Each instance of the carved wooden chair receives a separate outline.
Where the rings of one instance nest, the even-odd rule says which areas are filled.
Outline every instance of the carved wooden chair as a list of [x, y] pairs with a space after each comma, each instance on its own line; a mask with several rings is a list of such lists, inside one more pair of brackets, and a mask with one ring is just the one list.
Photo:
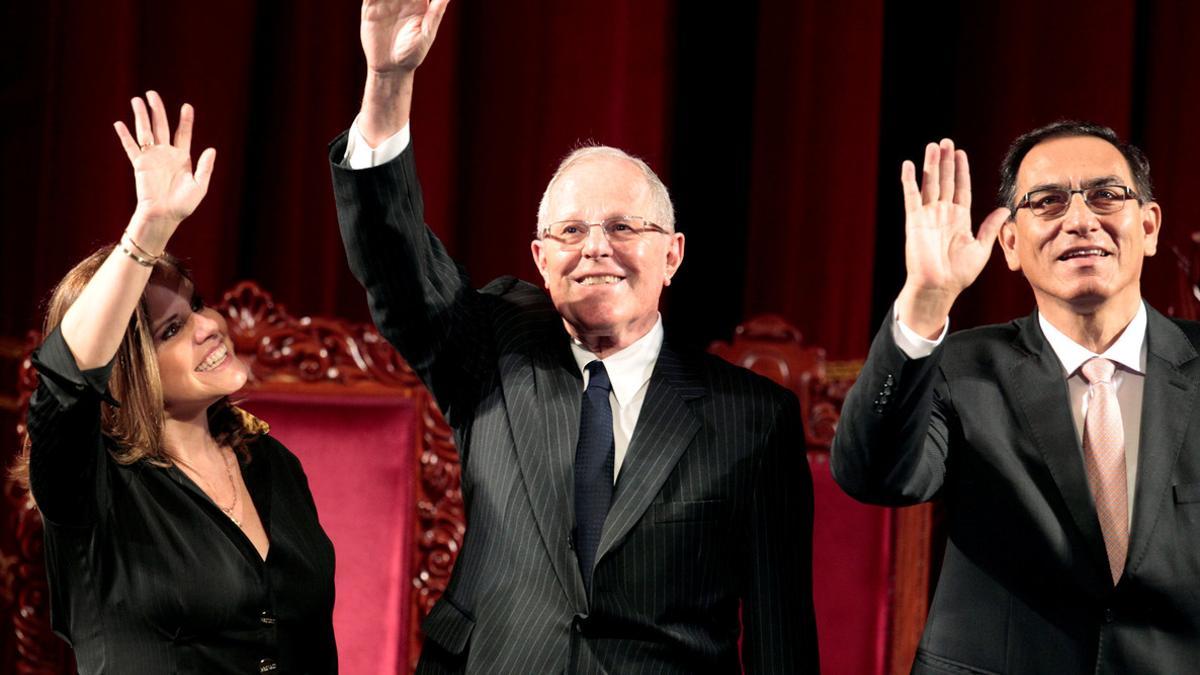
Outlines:
[[[217, 307], [228, 320], [236, 350], [251, 368], [251, 381], [244, 392], [242, 406], [273, 425], [272, 433], [299, 456], [305, 468], [322, 523], [337, 549], [335, 627], [342, 673], [410, 672], [422, 644], [418, 625], [444, 590], [465, 530], [457, 457], [449, 430], [425, 388], [411, 370], [373, 328], [331, 318], [295, 318], [254, 283], [243, 282], [224, 295]], [[50, 630], [40, 518], [27, 495], [8, 482], [4, 494], [4, 526], [0, 538], [0, 602], [3, 610], [0, 672], [45, 675], [75, 672], [69, 650]], [[38, 377], [26, 357], [21, 367], [18, 399], [21, 419]], [[26, 354], [36, 346], [39, 336], [31, 333]]]
[[[256, 284], [245, 282], [224, 295], [217, 308], [227, 317], [237, 352], [249, 364], [252, 376], [242, 405], [273, 425], [273, 433], [303, 461], [324, 525], [338, 552], [336, 626], [343, 672], [397, 672], [413, 668], [421, 646], [420, 622], [444, 590], [465, 530], [458, 461], [448, 427], [415, 374], [373, 328], [332, 319], [292, 317]], [[842, 494], [829, 477], [828, 451], [842, 403], [860, 364], [827, 362], [822, 349], [803, 345], [799, 332], [776, 317], [762, 317], [741, 325], [731, 344], [714, 343], [711, 352], [769, 377], [795, 391], [801, 400], [816, 497], [814, 577], [823, 664], [827, 672], [900, 673], [908, 670], [924, 620], [929, 590], [930, 508], [884, 509], [861, 505]], [[40, 519], [29, 498], [9, 482], [5, 489], [0, 548], [0, 672], [45, 675], [74, 672], [68, 649], [50, 632]], [[18, 400], [21, 418], [37, 380], [27, 356], [19, 369]], [[24, 352], [29, 355], [39, 339], [31, 332]]]
[[799, 331], [777, 316], [765, 315], [738, 326], [731, 343], [714, 342], [710, 352], [765, 376], [792, 390], [799, 398], [805, 426], [809, 465], [813, 475], [815, 506], [813, 551], [814, 595], [823, 672], [836, 673], [908, 674], [928, 611], [934, 507], [928, 504], [898, 509], [863, 505], [846, 496], [831, 478], [828, 453], [844, 399], [861, 366], [861, 362], [828, 362], [822, 348], [804, 345]]

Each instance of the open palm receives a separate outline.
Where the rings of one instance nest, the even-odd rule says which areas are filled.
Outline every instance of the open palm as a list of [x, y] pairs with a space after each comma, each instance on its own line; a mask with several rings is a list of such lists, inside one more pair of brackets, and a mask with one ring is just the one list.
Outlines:
[[163, 235], [168, 238], [178, 224], [194, 211], [207, 192], [215, 160], [215, 149], [209, 148], [202, 153], [194, 171], [190, 153], [194, 113], [193, 108], [185, 103], [181, 110], [179, 127], [172, 142], [164, 104], [157, 92], [149, 91], [145, 97], [150, 107], [138, 96], [132, 100], [136, 140], [123, 122], [116, 122], [114, 126], [133, 168], [138, 202], [137, 210], [149, 221], [159, 223], [168, 230]]
[[970, 173], [966, 153], [955, 149], [952, 141], [947, 139], [938, 144], [929, 144], [926, 149], [921, 186], [917, 184], [914, 164], [909, 161], [904, 162], [901, 176], [906, 212], [906, 239], [905, 250], [908, 278], [907, 283], [921, 289], [956, 296], [976, 279], [988, 261], [997, 234], [1008, 213], [1007, 209], [998, 209], [989, 215], [980, 226], [978, 234], [973, 233], [970, 214], [971, 200]]

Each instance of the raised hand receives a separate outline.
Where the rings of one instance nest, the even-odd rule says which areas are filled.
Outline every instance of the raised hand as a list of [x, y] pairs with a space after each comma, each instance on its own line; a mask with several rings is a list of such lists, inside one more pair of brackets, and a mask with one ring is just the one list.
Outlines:
[[930, 143], [926, 148], [921, 186], [917, 182], [914, 162], [906, 161], [902, 164], [901, 178], [906, 212], [906, 238], [905, 249], [907, 277], [897, 305], [900, 320], [920, 334], [933, 337], [940, 333], [953, 303], [960, 293], [976, 279], [986, 264], [1001, 226], [1010, 213], [1006, 208], [995, 209], [982, 223], [977, 234], [972, 233], [970, 213], [971, 201], [970, 173], [966, 153], [955, 149], [952, 140], [943, 139], [940, 144]]
[[207, 148], [200, 156], [194, 171], [190, 153], [194, 115], [192, 107], [185, 103], [181, 109], [178, 129], [172, 142], [166, 111], [161, 97], [155, 91], [147, 91], [146, 100], [136, 96], [131, 101], [136, 139], [123, 122], [115, 122], [114, 127], [133, 168], [138, 202], [132, 225], [138, 229], [136, 242], [155, 253], [161, 252], [179, 223], [193, 212], [207, 192], [215, 161], [215, 149]]
[[369, 70], [380, 74], [398, 71], [413, 71], [421, 64], [435, 39], [437, 31], [448, 4], [448, 0], [364, 0], [361, 12], [360, 35]]

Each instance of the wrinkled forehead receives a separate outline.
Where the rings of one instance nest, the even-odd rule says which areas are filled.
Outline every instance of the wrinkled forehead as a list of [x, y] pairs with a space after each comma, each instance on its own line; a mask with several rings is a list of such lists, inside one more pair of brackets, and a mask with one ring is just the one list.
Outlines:
[[653, 204], [651, 192], [645, 176], [637, 166], [628, 160], [615, 157], [600, 156], [582, 159], [571, 165], [561, 173], [550, 188], [547, 214], [550, 222], [571, 219], [597, 220], [616, 215], [631, 215], [653, 217], [649, 212]]
[[1119, 149], [1104, 139], [1092, 136], [1074, 136], [1048, 139], [1034, 146], [1024, 157], [1017, 172], [1017, 195], [1033, 190], [1049, 187], [1078, 188], [1105, 182], [1113, 182], [1134, 187], [1131, 168]]

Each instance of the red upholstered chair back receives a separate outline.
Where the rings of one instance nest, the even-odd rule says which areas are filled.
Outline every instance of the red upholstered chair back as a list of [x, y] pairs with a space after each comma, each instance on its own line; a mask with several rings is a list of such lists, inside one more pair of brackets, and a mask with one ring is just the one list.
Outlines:
[[[419, 623], [443, 591], [465, 531], [457, 459], [449, 430], [425, 388], [394, 350], [372, 328], [327, 318], [294, 318], [253, 283], [241, 283], [223, 297], [217, 308], [227, 318], [238, 355], [249, 364], [253, 378], [242, 394], [244, 407], [272, 425], [271, 433], [292, 450], [304, 465], [324, 529], [333, 541], [337, 554], [335, 624], [341, 673], [404, 673], [414, 666], [420, 647]], [[72, 661], [64, 643], [50, 632], [41, 545], [41, 522], [30, 500], [10, 483], [5, 491], [4, 550], [0, 555], [0, 590], [5, 619], [15, 628], [0, 643], [0, 673], [73, 673]], [[21, 405], [36, 387], [36, 375], [26, 358], [21, 370]]]
[[[332, 319], [292, 317], [255, 284], [243, 283], [224, 295], [217, 308], [227, 317], [239, 356], [249, 363], [253, 379], [244, 392], [244, 406], [272, 425], [272, 433], [299, 456], [305, 467], [323, 524], [337, 550], [335, 623], [342, 673], [394, 673], [413, 668], [420, 651], [419, 623], [444, 589], [465, 531], [458, 462], [450, 433], [428, 393], [402, 359], [372, 328]], [[795, 391], [801, 401], [815, 490], [814, 589], [824, 673], [908, 673], [928, 604], [931, 508], [888, 509], [864, 506], [846, 497], [829, 477], [828, 451], [843, 399], [857, 372], [857, 363], [827, 363], [823, 350], [804, 345], [798, 331], [777, 317], [763, 317], [743, 323], [731, 344], [714, 343], [711, 352], [767, 376]], [[29, 498], [9, 482], [5, 487], [0, 562], [0, 673], [53, 674], [74, 672], [66, 645], [50, 633], [40, 519]], [[27, 357], [19, 370], [19, 416], [37, 382]], [[30, 334], [29, 352], [39, 338]]]
[[830, 476], [829, 451], [842, 403], [862, 363], [829, 363], [823, 349], [804, 345], [799, 331], [778, 317], [769, 315], [751, 319], [737, 328], [732, 343], [713, 342], [710, 352], [772, 379], [796, 393], [800, 401], [814, 486], [814, 594], [822, 672], [834, 674], [876, 674], [909, 672], [927, 612], [932, 508], [928, 504], [900, 510], [863, 505], [844, 494]]

